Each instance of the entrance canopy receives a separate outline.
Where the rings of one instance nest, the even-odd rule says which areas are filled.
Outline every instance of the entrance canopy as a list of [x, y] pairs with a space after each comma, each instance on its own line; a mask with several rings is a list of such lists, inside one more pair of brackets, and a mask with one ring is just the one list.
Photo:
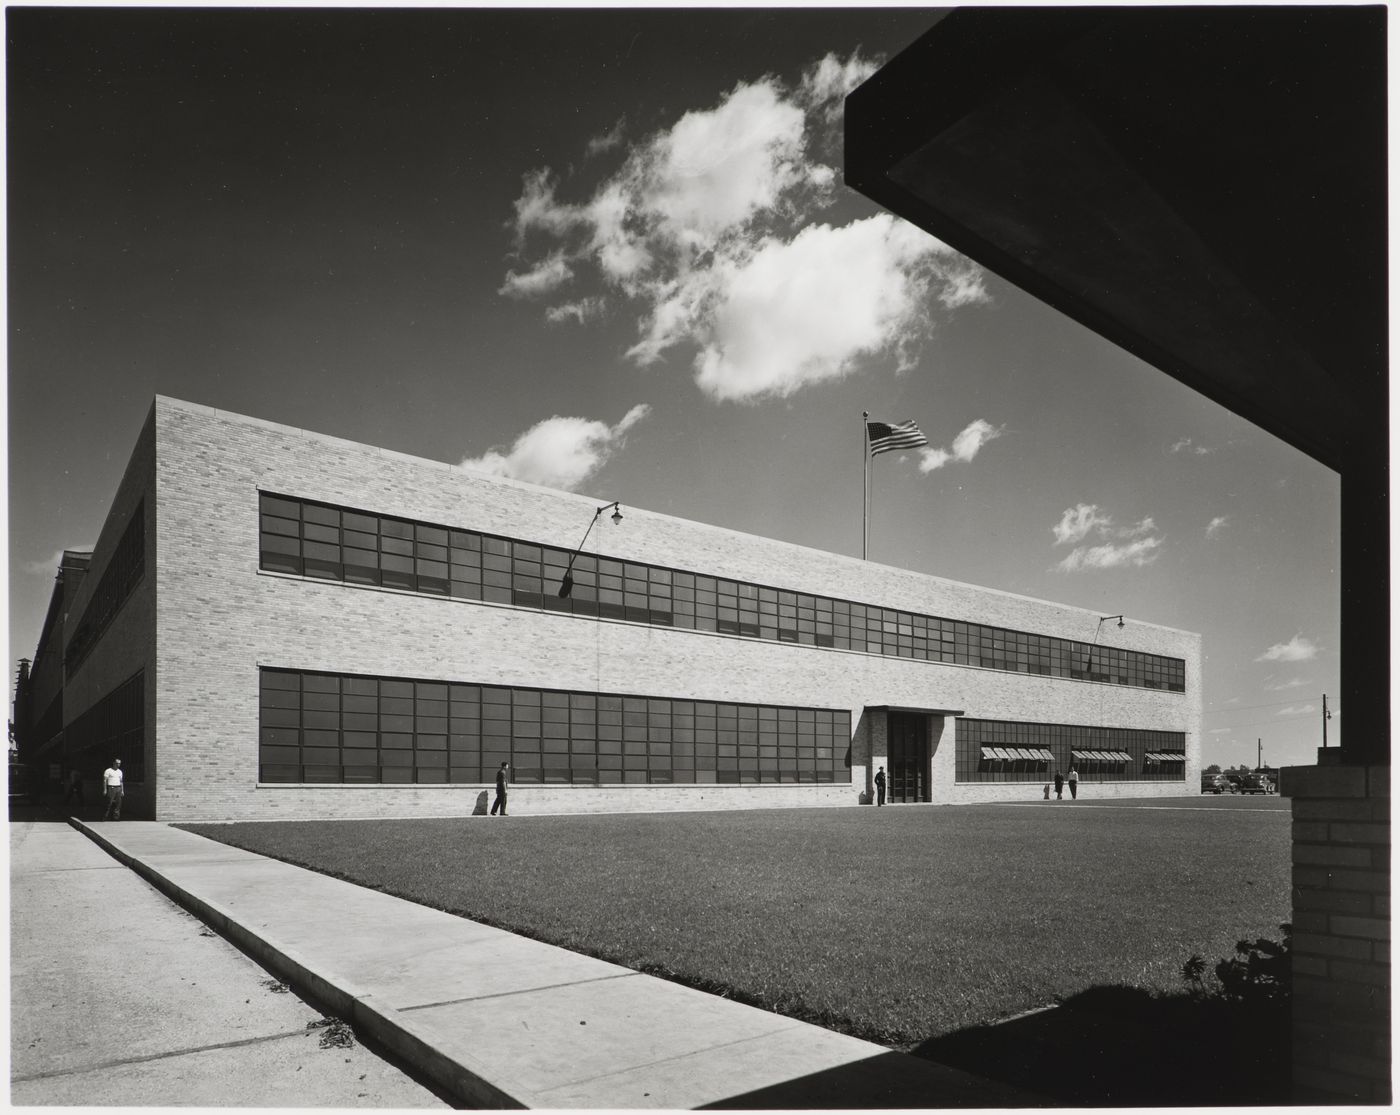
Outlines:
[[866, 706], [866, 711], [878, 711], [902, 713], [908, 713], [958, 717], [966, 715], [965, 710], [961, 709], [938, 708], [895, 705], [885, 705], [881, 706]]

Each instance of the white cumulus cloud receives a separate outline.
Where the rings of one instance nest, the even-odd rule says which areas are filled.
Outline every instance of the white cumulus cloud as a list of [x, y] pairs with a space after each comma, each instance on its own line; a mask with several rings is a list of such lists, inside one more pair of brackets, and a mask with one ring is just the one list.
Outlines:
[[926, 314], [936, 241], [904, 222], [882, 214], [836, 228], [820, 224], [807, 227], [790, 240], [767, 238], [753, 249], [717, 257], [709, 269], [691, 273], [653, 315], [648, 333], [629, 353], [644, 363], [653, 362], [669, 347], [688, 341], [700, 346], [694, 364], [697, 384], [714, 399], [747, 401], [770, 397], [785, 397], [810, 384], [849, 375], [861, 358], [890, 351], [905, 365], [911, 356], [900, 344], [918, 330]]
[[552, 291], [569, 281], [573, 276], [573, 271], [561, 255], [555, 254], [522, 274], [508, 271], [505, 282], [497, 293], [512, 297], [532, 297]]
[[1276, 715], [1280, 716], [1297, 715], [1318, 712], [1317, 706], [1310, 704], [1295, 706], [1290, 705], [1278, 711]]
[[622, 444], [627, 432], [651, 412], [648, 404], [637, 404], [613, 427], [599, 420], [556, 416], [541, 421], [520, 435], [508, 450], [491, 449], [478, 458], [465, 458], [459, 463], [462, 468], [509, 477], [563, 490], [574, 490], [596, 472]]
[[1205, 534], [1207, 538], [1216, 538], [1228, 523], [1228, 516], [1216, 516], [1211, 519], [1206, 528]]
[[1304, 661], [1314, 659], [1318, 652], [1317, 645], [1299, 633], [1286, 643], [1273, 644], [1264, 653], [1257, 657], [1254, 661]]
[[1085, 570], [1147, 565], [1156, 559], [1162, 540], [1158, 536], [1125, 543], [1107, 543], [1099, 545], [1075, 547], [1056, 567], [1063, 572], [1076, 572]]
[[582, 324], [601, 315], [605, 308], [605, 301], [599, 297], [589, 297], [576, 301], [546, 308], [546, 319], [550, 322], [556, 324], [572, 320]]
[[[1146, 517], [1127, 526], [1116, 526], [1113, 518], [1094, 504], [1081, 503], [1064, 511], [1059, 522], [1052, 527], [1056, 545], [1075, 545], [1074, 549], [1059, 562], [1055, 569], [1065, 573], [1099, 569], [1145, 566], [1156, 560], [1163, 542], [1152, 517]], [[1097, 540], [1097, 544], [1083, 544], [1091, 535]]]
[[[793, 89], [773, 77], [738, 83], [712, 107], [686, 112], [671, 125], [629, 146], [620, 167], [581, 202], [560, 200], [560, 186], [547, 168], [527, 174], [514, 211], [517, 250], [525, 259], [530, 241], [545, 241], [546, 263], [508, 277], [502, 293], [547, 296], [570, 276], [582, 281], [583, 270], [636, 308], [638, 337], [627, 356], [639, 365], [653, 365], [677, 354], [688, 361], [698, 386], [715, 401], [749, 402], [786, 397], [812, 384], [848, 376], [873, 358], [891, 358], [902, 371], [913, 366], [939, 303], [945, 311], [988, 299], [980, 268], [922, 231], [883, 213], [836, 228], [812, 219], [836, 197], [839, 132], [845, 95], [876, 68], [877, 61], [854, 54], [844, 59], [831, 54], [809, 67]], [[585, 316], [554, 306], [551, 320]], [[610, 144], [594, 142], [591, 152], [606, 150]]]
[[982, 419], [976, 419], [965, 428], [954, 438], [951, 450], [940, 448], [920, 449], [920, 472], [929, 473], [955, 460], [964, 463], [972, 461], [986, 443], [1000, 436], [1005, 427], [996, 427]]
[[611, 150], [623, 144], [626, 125], [626, 120], [625, 116], [618, 120], [610, 131], [602, 135], [591, 138], [588, 142], [586, 148], [586, 153], [591, 156]]
[[1097, 505], [1081, 503], [1072, 508], [1067, 508], [1062, 515], [1061, 520], [1052, 529], [1055, 535], [1056, 544], [1076, 543], [1084, 539], [1093, 530], [1110, 526], [1112, 519], [1101, 513]]

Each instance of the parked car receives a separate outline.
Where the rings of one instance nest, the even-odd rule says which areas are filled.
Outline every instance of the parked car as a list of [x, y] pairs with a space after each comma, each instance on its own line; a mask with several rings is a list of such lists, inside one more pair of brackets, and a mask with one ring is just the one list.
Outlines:
[[1241, 793], [1253, 793], [1266, 794], [1274, 792], [1275, 788], [1271, 780], [1266, 776], [1255, 774], [1247, 774], [1242, 777], [1240, 789]]
[[1217, 794], [1237, 792], [1233, 783], [1223, 774], [1217, 773], [1213, 774], [1201, 774], [1201, 792]]

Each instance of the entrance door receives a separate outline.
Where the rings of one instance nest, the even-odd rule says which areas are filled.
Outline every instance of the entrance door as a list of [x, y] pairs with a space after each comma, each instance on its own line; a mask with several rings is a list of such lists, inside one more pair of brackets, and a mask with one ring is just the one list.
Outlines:
[[892, 712], [888, 714], [888, 752], [891, 802], [922, 802], [930, 800], [928, 781], [929, 754], [928, 716], [924, 714]]

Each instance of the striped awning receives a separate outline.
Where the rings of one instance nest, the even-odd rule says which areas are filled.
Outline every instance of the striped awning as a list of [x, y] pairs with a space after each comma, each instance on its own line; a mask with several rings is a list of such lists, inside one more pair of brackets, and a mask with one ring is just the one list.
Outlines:
[[1054, 758], [1053, 753], [1046, 749], [1040, 748], [1024, 748], [986, 745], [981, 748], [981, 757], [985, 760], [1020, 761], [1038, 761], [1051, 762]]
[[1145, 757], [1149, 761], [1172, 762], [1185, 762], [1185, 752], [1148, 752]]

